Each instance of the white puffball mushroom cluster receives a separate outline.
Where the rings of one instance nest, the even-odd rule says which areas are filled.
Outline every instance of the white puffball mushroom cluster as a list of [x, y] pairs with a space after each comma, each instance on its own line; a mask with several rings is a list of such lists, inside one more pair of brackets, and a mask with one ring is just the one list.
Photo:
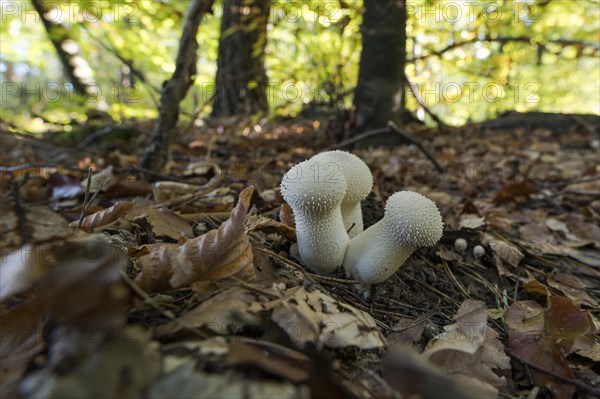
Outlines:
[[391, 276], [408, 258], [417, 248], [435, 245], [442, 236], [443, 224], [441, 215], [434, 202], [419, 193], [408, 191], [402, 191], [394, 194], [388, 198], [383, 219], [367, 229], [349, 242], [344, 262], [345, 272], [365, 285], [375, 284], [382, 282]]
[[478, 259], [482, 258], [485, 254], [485, 248], [480, 245], [476, 245], [473, 249], [473, 256], [477, 259]]
[[417, 248], [435, 245], [442, 236], [443, 226], [441, 214], [433, 202], [419, 193], [407, 191], [397, 192], [387, 199], [384, 218], [363, 232], [363, 220], [360, 202], [370, 193], [373, 183], [373, 177], [367, 165], [355, 155], [342, 151], [329, 151], [317, 155], [292, 167], [284, 176], [281, 183], [281, 194], [294, 212], [298, 250], [302, 263], [319, 273], [330, 273], [342, 264], [347, 274], [365, 286], [382, 282], [393, 274]]
[[341, 211], [341, 204], [346, 192], [347, 184], [344, 175], [338, 171], [331, 173], [325, 169], [325, 164], [311, 159], [300, 163], [291, 168], [284, 176], [281, 183], [281, 193], [284, 199], [290, 206], [294, 213], [298, 248], [301, 260], [307, 266], [319, 273], [328, 273], [333, 271], [342, 264], [349, 239], [348, 235], [344, 227]]
[[468, 246], [468, 245], [467, 241], [463, 238], [457, 238], [454, 243], [455, 250], [460, 253], [464, 253]]
[[324, 163], [324, 168], [330, 173], [340, 172], [345, 176], [347, 184], [347, 190], [341, 205], [342, 216], [346, 230], [351, 238], [361, 233], [364, 229], [363, 219], [361, 205], [361, 201], [365, 199], [371, 191], [373, 186], [373, 177], [371, 171], [364, 161], [355, 155], [344, 151], [334, 150], [320, 153], [311, 158], [312, 160]]

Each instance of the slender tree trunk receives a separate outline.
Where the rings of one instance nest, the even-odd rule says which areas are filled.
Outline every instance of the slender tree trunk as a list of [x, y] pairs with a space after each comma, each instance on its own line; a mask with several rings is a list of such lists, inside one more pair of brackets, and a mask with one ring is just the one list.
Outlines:
[[185, 96], [194, 79], [196, 73], [197, 53], [198, 44], [196, 37], [201, 20], [205, 14], [211, 12], [214, 0], [193, 0], [189, 7], [184, 24], [177, 54], [175, 71], [169, 80], [164, 82], [161, 92], [159, 116], [152, 133], [151, 140], [142, 158], [141, 167], [156, 172], [161, 171], [167, 162], [169, 155], [169, 147], [178, 133], [176, 127], [179, 115], [179, 105]]
[[365, 10], [361, 27], [362, 41], [362, 49], [359, 67], [359, 76], [354, 98], [355, 116], [355, 126], [354, 133], [357, 134], [365, 130], [386, 127], [389, 120], [399, 124], [404, 110], [404, 68], [406, 60], [406, 0], [365, 0]]
[[89, 84], [93, 82], [92, 71], [88, 64], [81, 56], [78, 44], [72, 39], [68, 28], [65, 26], [48, 18], [47, 14], [47, 10], [42, 0], [31, 0], [33, 6], [39, 15], [48, 34], [48, 36], [56, 50], [68, 80], [73, 86], [75, 92], [83, 96], [90, 94], [96, 94], [91, 92], [92, 88]]
[[215, 95], [213, 101], [212, 116], [227, 116], [243, 114], [253, 114], [269, 110], [266, 92], [267, 86], [267, 79], [264, 64], [268, 18], [270, 10], [270, 0], [225, 0], [221, 28], [221, 35], [219, 44]]

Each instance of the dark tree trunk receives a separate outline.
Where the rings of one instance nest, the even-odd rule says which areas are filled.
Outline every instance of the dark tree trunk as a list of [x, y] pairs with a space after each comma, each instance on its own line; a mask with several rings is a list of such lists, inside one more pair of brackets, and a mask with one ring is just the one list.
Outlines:
[[355, 112], [355, 126], [354, 133], [357, 134], [365, 130], [386, 127], [389, 120], [399, 124], [404, 108], [404, 69], [406, 58], [406, 0], [365, 0], [365, 10], [361, 27], [362, 41], [362, 50], [360, 59], [358, 83], [355, 92], [354, 100]]
[[33, 6], [40, 17], [51, 41], [58, 55], [61, 62], [68, 81], [72, 84], [75, 92], [81, 95], [96, 94], [92, 92], [92, 85], [87, 85], [94, 81], [88, 64], [80, 55], [79, 47], [75, 41], [71, 39], [69, 29], [65, 26], [49, 19], [46, 14], [47, 10], [42, 0], [31, 0]]
[[213, 105], [212, 116], [227, 116], [243, 114], [253, 114], [268, 110], [268, 104], [266, 92], [267, 86], [267, 79], [264, 64], [264, 59], [266, 43], [266, 32], [270, 7], [270, 0], [225, 0], [221, 25], [221, 34], [218, 53], [217, 72]]
[[177, 54], [175, 71], [169, 80], [164, 82], [161, 92], [159, 116], [152, 133], [151, 140], [142, 158], [141, 167], [150, 171], [157, 172], [162, 170], [168, 159], [170, 146], [177, 134], [176, 127], [179, 115], [179, 105], [185, 96], [194, 79], [196, 73], [197, 53], [198, 44], [196, 38], [200, 23], [205, 14], [211, 11], [214, 0], [194, 0], [189, 7], [184, 24]]

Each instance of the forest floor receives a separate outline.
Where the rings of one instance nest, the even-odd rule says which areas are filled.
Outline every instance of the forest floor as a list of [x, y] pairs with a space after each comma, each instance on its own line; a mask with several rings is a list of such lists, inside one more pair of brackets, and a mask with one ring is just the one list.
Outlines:
[[[351, 150], [370, 166], [375, 182], [372, 195], [362, 204], [366, 227], [381, 219], [386, 198], [398, 190], [416, 190], [433, 200], [441, 211], [445, 227], [442, 239], [435, 247], [417, 250], [394, 276], [376, 287], [368, 301], [342, 272], [324, 277], [304, 268], [295, 257], [293, 219], [278, 190], [282, 175], [294, 164], [335, 145], [326, 140], [321, 122], [298, 119], [239, 127], [234, 121], [183, 131], [165, 175], [154, 175], [155, 183], [144, 181], [137, 166], [145, 136], [113, 138], [110, 129], [85, 146], [76, 147], [14, 134], [4, 125], [0, 136], [2, 175], [0, 190], [2, 262], [0, 266], [1, 397], [292, 398], [443, 398], [597, 398], [600, 391], [600, 345], [597, 332], [600, 327], [600, 197], [599, 135], [578, 122], [563, 131], [526, 128], [489, 130], [476, 125], [443, 131], [423, 128], [413, 132], [445, 170], [437, 170], [417, 146], [400, 143], [377, 148]], [[139, 123], [129, 127], [147, 133], [151, 126]], [[466, 248], [456, 244], [457, 239], [465, 239]]]

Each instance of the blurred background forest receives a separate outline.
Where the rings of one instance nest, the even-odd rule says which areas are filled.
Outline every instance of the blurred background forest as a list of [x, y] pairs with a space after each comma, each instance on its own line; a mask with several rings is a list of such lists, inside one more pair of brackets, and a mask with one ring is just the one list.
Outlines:
[[[600, 113], [599, 23], [600, 3], [596, 0], [444, 1], [410, 0], [406, 8], [406, 76], [413, 90], [406, 90], [406, 108], [429, 125], [432, 121], [425, 108], [429, 109], [449, 126], [492, 118], [505, 110], [577, 113]], [[113, 1], [46, 2], [44, 22], [38, 12], [44, 2], [36, 0], [32, 2], [2, 1], [0, 72], [2, 83], [2, 119], [29, 131], [70, 130], [74, 124], [86, 123], [92, 109], [107, 114], [118, 123], [132, 118], [149, 119], [157, 117], [161, 86], [175, 72], [175, 60], [189, 1]], [[363, 20], [363, 1], [263, 1], [245, 2], [263, 13], [244, 22], [230, 20], [228, 29], [220, 29], [224, 11], [239, 1], [215, 2], [212, 12], [203, 15], [197, 35], [198, 42], [196, 79], [180, 105], [180, 120], [202, 125], [202, 117], [227, 113], [213, 110], [220, 41], [241, 31], [250, 34], [251, 56], [265, 63], [266, 83], [251, 79], [245, 83], [250, 91], [256, 85], [265, 86], [266, 103], [248, 110], [259, 116], [295, 116], [304, 112], [333, 112], [351, 107], [357, 85], [361, 52], [361, 24]]]

